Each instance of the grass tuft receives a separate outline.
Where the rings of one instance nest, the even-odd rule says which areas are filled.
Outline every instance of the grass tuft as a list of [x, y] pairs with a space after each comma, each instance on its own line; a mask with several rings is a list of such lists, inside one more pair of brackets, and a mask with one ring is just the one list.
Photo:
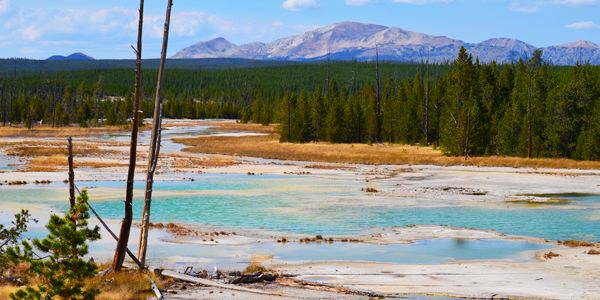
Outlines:
[[253, 254], [251, 258], [249, 266], [246, 268], [245, 273], [250, 274], [259, 271], [265, 272], [269, 270], [261, 264], [267, 260], [271, 259], [275, 256], [271, 255], [267, 255]]
[[565, 240], [565, 241], [561, 243], [565, 246], [572, 247], [570, 248], [578, 247], [582, 247], [593, 246], [594, 244], [590, 242], [585, 241], [569, 240]]

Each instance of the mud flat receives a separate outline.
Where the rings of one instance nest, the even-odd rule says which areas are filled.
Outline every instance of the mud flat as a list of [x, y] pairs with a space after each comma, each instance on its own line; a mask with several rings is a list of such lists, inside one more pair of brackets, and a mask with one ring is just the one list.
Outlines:
[[459, 228], [450, 226], [434, 225], [411, 225], [404, 227], [382, 228], [372, 228], [370, 233], [359, 236], [345, 237], [304, 235], [296, 234], [271, 232], [263, 230], [237, 229], [224, 229], [219, 227], [203, 226], [184, 224], [172, 224], [172, 228], [166, 231], [172, 234], [160, 238], [163, 242], [193, 244], [202, 244], [239, 245], [257, 243], [281, 242], [284, 238], [286, 242], [326, 242], [330, 241], [335, 242], [356, 242], [382, 245], [397, 244], [409, 244], [416, 240], [435, 239], [456, 239], [475, 240], [486, 239], [509, 240], [558, 245], [555, 241], [524, 236], [509, 235], [493, 230], [479, 230], [471, 228]]
[[549, 194], [576, 193], [600, 194], [600, 172], [593, 170], [539, 169], [491, 167], [454, 166], [450, 167], [428, 166], [412, 166], [413, 173], [405, 173], [379, 181], [397, 186], [383, 189], [377, 194], [386, 196], [465, 201], [497, 202], [514, 201], [551, 202], [552, 198], [532, 196], [536, 194]]
[[[387, 295], [393, 295], [413, 293], [431, 294], [473, 298], [496, 299], [600, 299], [600, 287], [597, 283], [600, 278], [600, 256], [584, 254], [593, 247], [580, 247], [551, 251], [561, 256], [535, 263], [523, 263], [492, 261], [476, 261], [435, 265], [403, 265], [353, 262], [317, 263], [298, 265], [287, 265], [274, 268], [274, 271], [298, 275], [298, 279], [310, 280], [352, 288], [372, 291]], [[540, 257], [549, 251], [539, 252]]]

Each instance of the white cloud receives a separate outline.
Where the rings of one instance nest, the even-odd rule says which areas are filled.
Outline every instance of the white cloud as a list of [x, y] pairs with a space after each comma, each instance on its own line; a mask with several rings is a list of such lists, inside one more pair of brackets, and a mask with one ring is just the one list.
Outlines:
[[41, 35], [41, 29], [39, 28], [35, 28], [34, 26], [30, 26], [22, 30], [21, 35], [21, 36], [23, 40], [32, 41], [38, 39]]
[[536, 1], [535, 3], [538, 5], [562, 5], [581, 6], [587, 6], [596, 5], [600, 4], [600, 0], [551, 0], [547, 1]]
[[[17, 11], [5, 20], [0, 21], [0, 27], [4, 27], [3, 33], [0, 37], [0, 41], [8, 40], [21, 41], [34, 41], [42, 39], [48, 41], [55, 39], [58, 40], [85, 39], [90, 36], [97, 40], [101, 39], [128, 38], [137, 36], [139, 14], [137, 10], [132, 10], [121, 7], [114, 7], [95, 11], [81, 10], [33, 9], [22, 9]], [[196, 36], [202, 25], [207, 19], [205, 13], [193, 11], [195, 12], [181, 12], [172, 16], [171, 31], [178, 36]], [[144, 36], [154, 38], [162, 38], [164, 27], [164, 16], [144, 15]], [[7, 0], [0, 0], [1, 5]], [[213, 16], [211, 20], [219, 20]]]
[[272, 25], [276, 27], [282, 26], [284, 24], [281, 22], [275, 21], [271, 23], [273, 24]]
[[218, 30], [228, 32], [235, 32], [248, 30], [248, 28], [243, 26], [238, 26], [233, 22], [222, 19], [215, 15], [211, 15], [208, 19], [209, 22]]
[[596, 24], [592, 21], [589, 21], [585, 22], [579, 22], [571, 24], [566, 25], [565, 28], [570, 29], [600, 29], [600, 25]]
[[405, 3], [410, 4], [423, 5], [435, 3], [446, 3], [453, 2], [453, 0], [393, 0], [393, 2], [398, 3]]
[[513, 12], [526, 13], [534, 13], [540, 10], [542, 6], [555, 5], [580, 6], [591, 6], [600, 5], [600, 0], [538, 0], [514, 0], [508, 8]]
[[7, 13], [11, 6], [10, 4], [10, 0], [0, 0], [0, 14]]
[[301, 11], [311, 9], [315, 9], [321, 6], [319, 3], [314, 0], [288, 0], [283, 3], [283, 7], [291, 11]]
[[346, 3], [347, 5], [358, 6], [372, 5], [377, 3], [379, 1], [375, 0], [346, 0]]
[[199, 12], [180, 12], [172, 17], [172, 27], [174, 32], [179, 36], [196, 36], [196, 31], [199, 27], [201, 23], [204, 23], [205, 18], [206, 14]]
[[46, 36], [55, 36], [66, 35], [72, 39], [74, 35], [85, 36], [94, 36], [101, 37], [115, 35], [121, 35], [133, 32], [135, 33], [137, 27], [132, 28], [131, 24], [137, 24], [131, 21], [137, 20], [138, 14], [136, 10], [128, 10], [121, 7], [115, 7], [98, 11], [74, 10], [45, 10], [41, 9], [31, 10], [20, 10], [13, 14], [3, 23], [4, 31], [9, 34], [0, 38], [1, 39], [9, 39], [31, 41], [37, 40]]
[[511, 11], [515, 12], [524, 13], [534, 13], [538, 11], [539, 11], [539, 7], [536, 5], [522, 5], [522, 4], [518, 2], [514, 2], [508, 7]]

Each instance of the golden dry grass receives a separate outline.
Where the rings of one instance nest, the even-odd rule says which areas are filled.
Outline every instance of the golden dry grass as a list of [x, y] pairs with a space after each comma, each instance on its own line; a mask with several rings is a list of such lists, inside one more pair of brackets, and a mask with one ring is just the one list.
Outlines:
[[9, 295], [12, 293], [14, 293], [20, 289], [19, 287], [11, 285], [0, 285], [0, 299], [10, 299]]
[[0, 127], [0, 137], [56, 137], [79, 136], [94, 136], [99, 134], [131, 131], [131, 129], [125, 129], [115, 126], [97, 127], [85, 128], [64, 126], [66, 127], [53, 128], [50, 126], [44, 125], [42, 126], [34, 126], [32, 130], [29, 130], [25, 127], [5, 127], [7, 126]]
[[[66, 156], [58, 155], [55, 155], [47, 157], [37, 157], [29, 161], [26, 165], [27, 171], [34, 172], [50, 172], [64, 170], [68, 169], [68, 160]], [[74, 168], [87, 167], [96, 168], [119, 167], [128, 166], [128, 164], [122, 163], [118, 163], [95, 161], [78, 161], [74, 162]]]
[[275, 133], [275, 125], [264, 126], [260, 124], [246, 123], [239, 123], [232, 121], [224, 121], [202, 120], [178, 121], [173, 122], [171, 119], [169, 122], [163, 122], [162, 126], [163, 128], [178, 127], [203, 126], [211, 126], [218, 130], [231, 131], [249, 131], [263, 133]]
[[170, 156], [173, 160], [170, 167], [177, 168], [187, 168], [210, 167], [221, 167], [239, 164], [240, 162], [233, 156], [214, 155], [203, 157], [190, 157], [173, 154]]
[[[4, 150], [8, 155], [12, 155], [24, 157], [53, 156], [56, 155], [68, 155], [67, 141], [62, 142], [52, 141], [43, 141], [27, 140], [25, 141], [0, 143], [0, 148], [4, 148]], [[88, 156], [100, 154], [117, 153], [121, 153], [118, 151], [102, 149], [98, 148], [99, 145], [110, 144], [110, 143], [93, 143], [87, 142], [73, 142], [73, 150], [74, 156]]]
[[594, 243], [589, 242], [587, 241], [569, 240], [565, 240], [565, 241], [561, 243], [565, 246], [571, 247], [572, 248], [577, 247], [581, 247], [594, 246]]
[[[138, 270], [125, 270], [118, 273], [112, 273], [103, 277], [96, 277], [86, 280], [86, 284], [85, 288], [97, 288], [101, 290], [101, 294], [95, 299], [100, 300], [114, 300], [137, 299], [146, 299], [146, 296], [153, 295], [150, 282], [146, 277], [146, 274], [155, 281], [159, 289], [164, 289], [166, 282], [162, 277], [156, 275], [151, 272], [142, 272]], [[0, 299], [10, 299], [9, 295], [20, 289], [18, 286], [7, 284], [5, 285], [0, 285]], [[30, 278], [26, 285], [37, 285], [35, 278]], [[106, 269], [109, 265], [103, 264], [99, 269]]]
[[256, 157], [272, 159], [294, 160], [320, 162], [373, 164], [377, 165], [386, 164], [427, 164], [445, 166], [454, 166], [458, 165], [473, 166], [521, 167], [544, 168], [593, 169], [600, 169], [600, 162], [592, 161], [578, 161], [567, 159], [530, 159], [515, 157], [500, 157], [496, 156], [471, 158], [465, 161], [462, 157], [444, 156], [442, 152], [431, 147], [421, 147], [413, 145], [379, 145], [353, 144], [309, 143], [305, 144], [283, 143], [278, 143], [278, 136], [247, 136], [237, 137], [225, 136], [199, 137], [191, 139], [185, 138], [174, 139], [173, 141], [188, 146], [184, 151], [195, 153], [204, 153]]
[[275, 125], [264, 126], [260, 124], [246, 123], [241, 123], [221, 121], [210, 121], [205, 124], [207, 125], [216, 127], [216, 129], [230, 131], [249, 131], [261, 133], [275, 133]]
[[[150, 282], [146, 277], [147, 274], [150, 278], [152, 278], [160, 289], [164, 289], [165, 285], [165, 280], [151, 272], [142, 272], [138, 270], [125, 270], [118, 273], [113, 272], [106, 276], [102, 277], [97, 277], [87, 280], [86, 284], [86, 288], [97, 288], [101, 290], [101, 294], [97, 298], [97, 300], [110, 300], [133, 299], [146, 299], [146, 296], [153, 295]], [[100, 268], [103, 269], [107, 268], [109, 266], [105, 266]], [[105, 282], [108, 278], [111, 282]]]

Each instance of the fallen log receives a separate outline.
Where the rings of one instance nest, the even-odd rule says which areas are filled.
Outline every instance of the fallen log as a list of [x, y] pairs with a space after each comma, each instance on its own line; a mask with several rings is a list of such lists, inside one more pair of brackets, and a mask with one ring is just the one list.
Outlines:
[[152, 285], [152, 288], [158, 300], [164, 300], [164, 297], [163, 297], [161, 292], [153, 280], [147, 275], [146, 276], [150, 281]]
[[249, 275], [243, 275], [240, 277], [236, 279], [231, 282], [232, 284], [249, 283], [263, 282], [265, 279], [265, 275], [262, 271], [258, 271], [254, 273]]
[[10, 277], [6, 277], [0, 278], [0, 281], [13, 281], [20, 280], [21, 278], [21, 276], [8, 276]]
[[[182, 274], [173, 271], [167, 270], [163, 270], [159, 273], [163, 276], [178, 279], [184, 281], [196, 283], [203, 285], [208, 286], [226, 289], [247, 292], [258, 294], [266, 295], [287, 296], [291, 296], [284, 293], [276, 292], [269, 292], [260, 290], [252, 289], [234, 285], [226, 284], [209, 280]], [[137, 268], [137, 266], [126, 262], [122, 265], [129, 268]], [[151, 267], [150, 265], [149, 270], [160, 269], [161, 268]]]

